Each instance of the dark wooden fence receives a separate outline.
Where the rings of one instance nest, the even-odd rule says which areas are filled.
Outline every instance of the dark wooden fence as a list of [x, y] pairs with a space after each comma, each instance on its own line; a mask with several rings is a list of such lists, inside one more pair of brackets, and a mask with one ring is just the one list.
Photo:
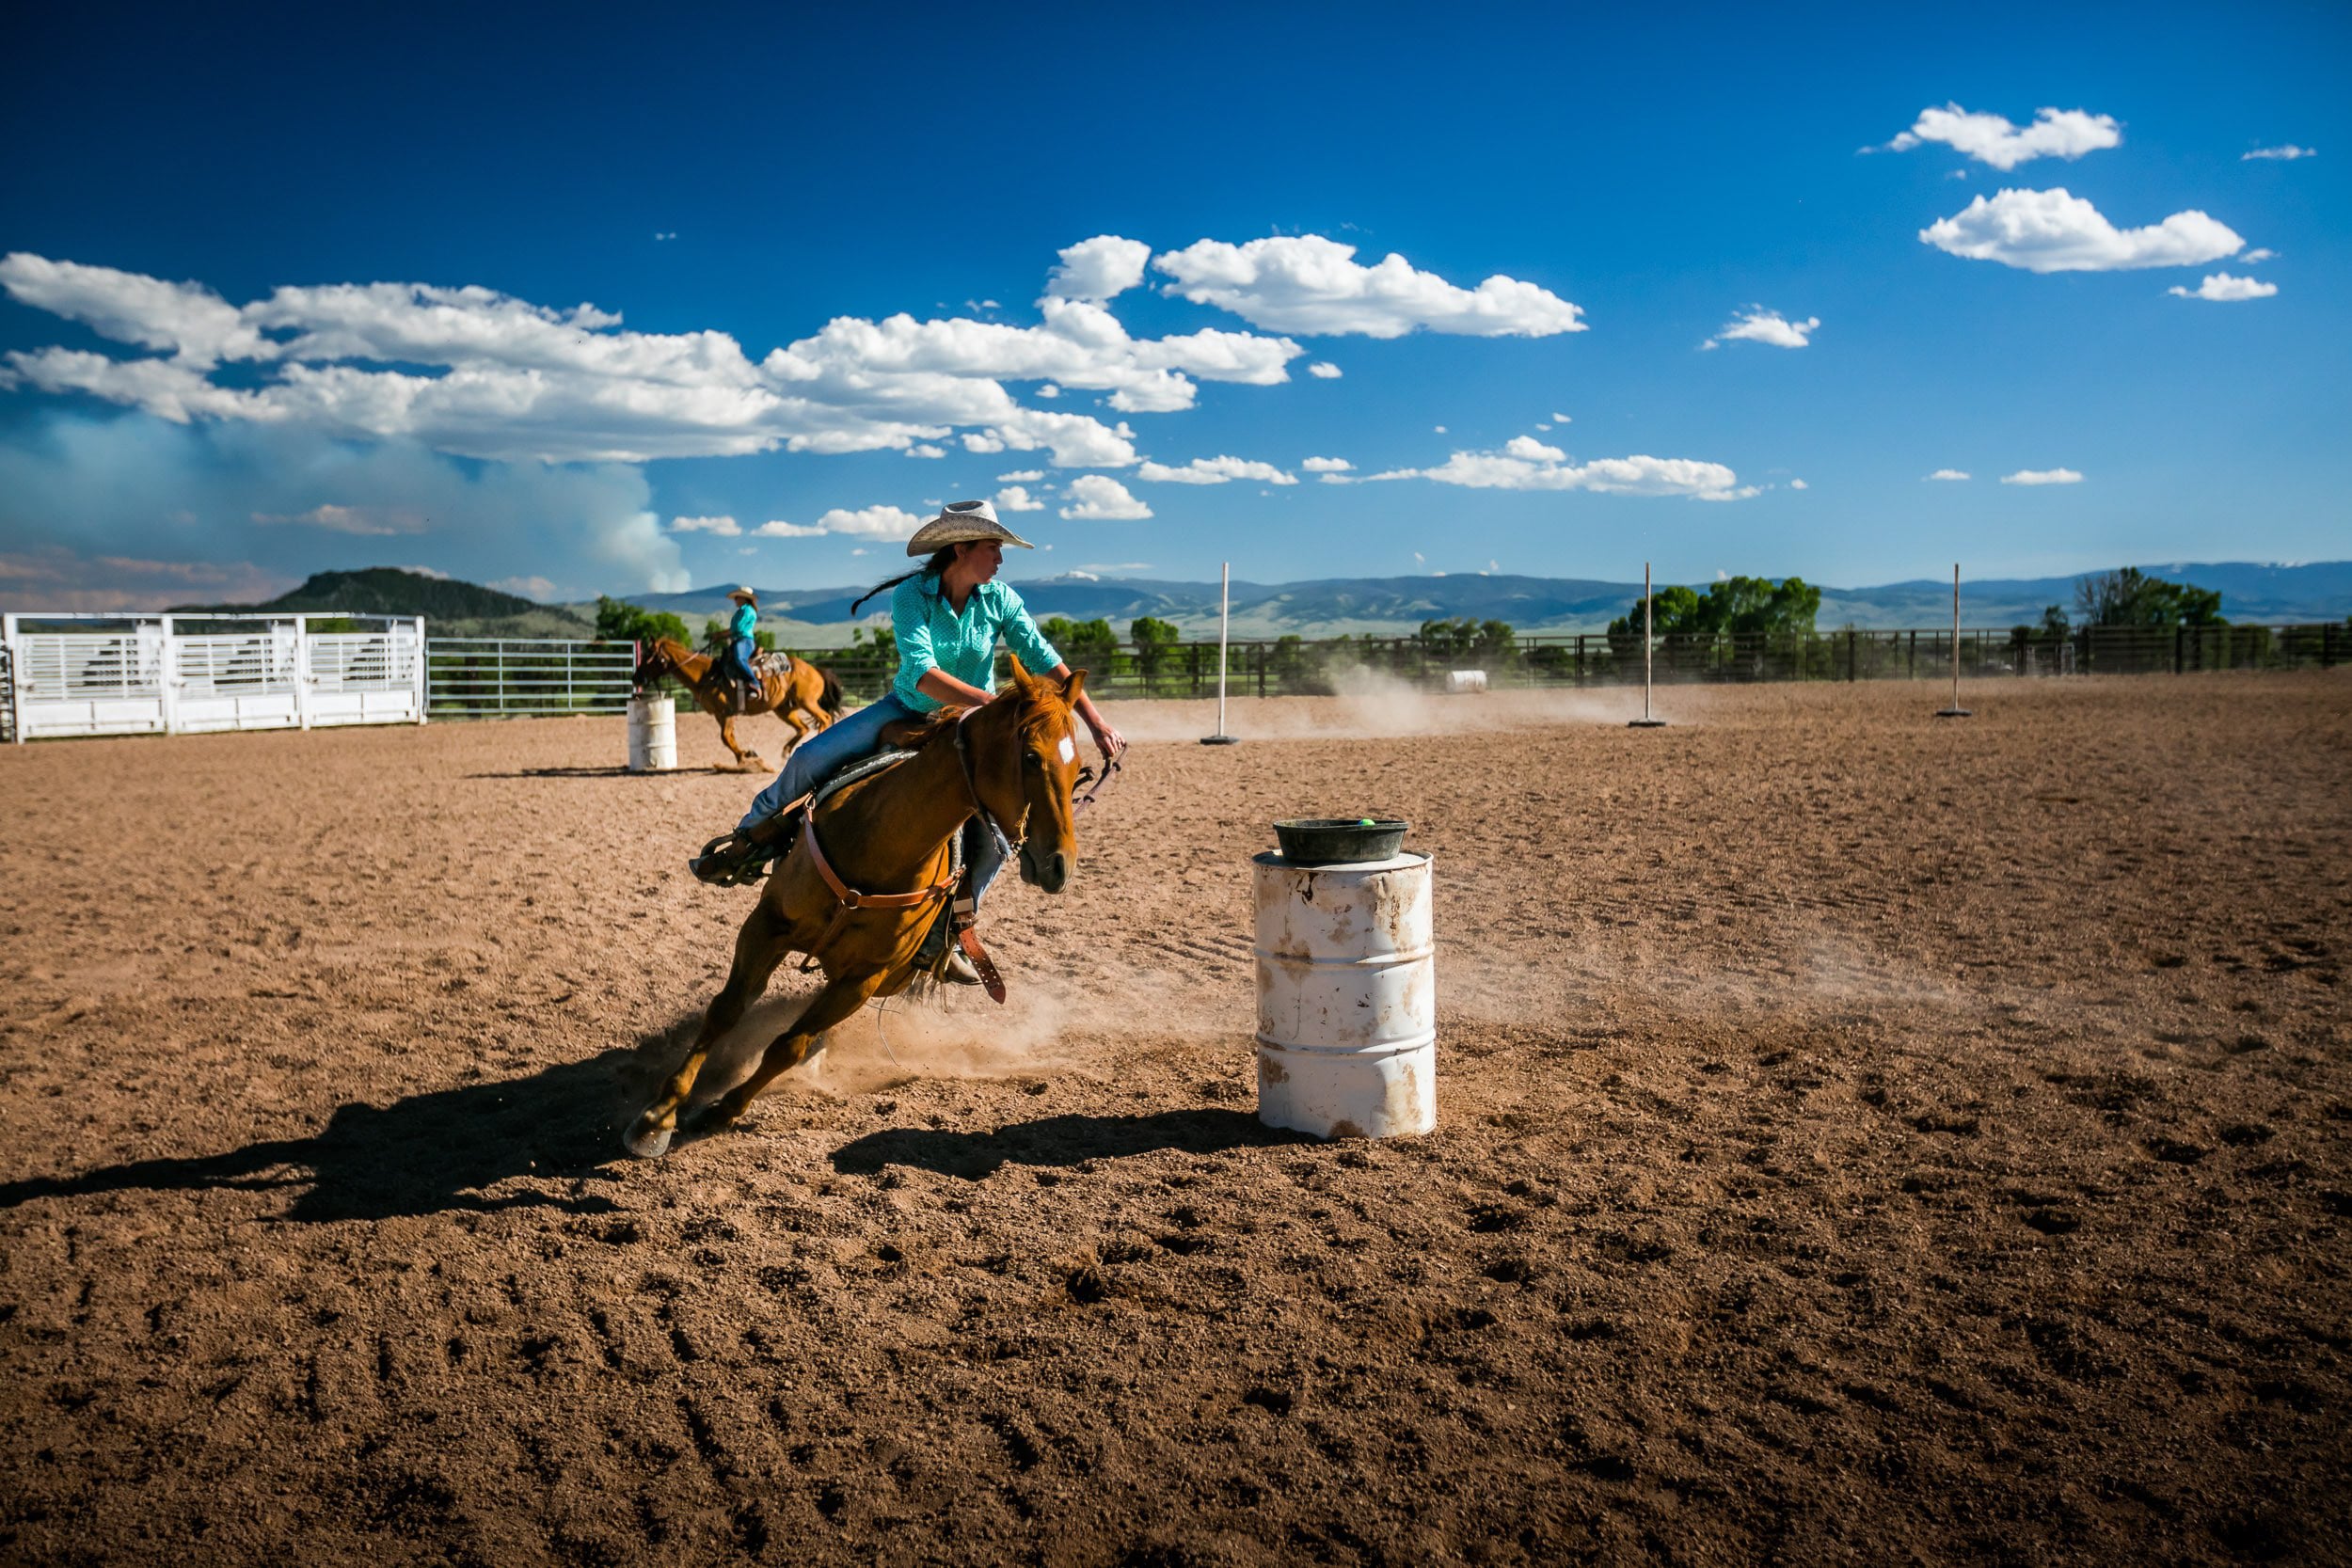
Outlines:
[[[1638, 685], [1644, 673], [1641, 637], [1589, 634], [1516, 639], [1507, 648], [1438, 646], [1416, 638], [1237, 640], [1229, 647], [1228, 689], [1233, 695], [1329, 694], [1366, 681], [1394, 680], [1418, 689], [1441, 689], [1450, 670], [1484, 670], [1492, 688]], [[2352, 626], [2339, 624], [2178, 628], [2091, 627], [2054, 639], [1995, 629], [1962, 630], [1957, 641], [1962, 679], [2330, 667], [2352, 660]], [[1664, 636], [1654, 640], [1653, 676], [1661, 684], [1949, 678], [1952, 667], [1953, 633], [1938, 630], [1836, 630], [1804, 636]], [[1125, 697], [1213, 697], [1216, 690], [1218, 647], [1214, 641], [1158, 645], [1075, 643], [1061, 650], [1073, 665], [1089, 669], [1090, 690]], [[803, 650], [803, 656], [832, 670], [856, 700], [870, 700], [888, 687], [896, 657], [855, 647]]]

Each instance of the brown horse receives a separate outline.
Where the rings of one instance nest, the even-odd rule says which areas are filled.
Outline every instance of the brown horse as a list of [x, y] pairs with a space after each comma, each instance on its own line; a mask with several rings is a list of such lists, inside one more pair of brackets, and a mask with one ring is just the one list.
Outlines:
[[[946, 896], [951, 841], [976, 812], [984, 813], [1018, 848], [1022, 879], [1052, 894], [1063, 891], [1076, 860], [1073, 789], [1078, 778], [1072, 705], [1080, 694], [1086, 672], [1074, 671], [1066, 683], [1031, 674], [1014, 658], [1011, 684], [993, 701], [962, 716], [943, 712], [910, 740], [911, 759], [832, 795], [817, 809], [738, 933], [730, 973], [683, 1062], [626, 1135], [628, 1150], [647, 1159], [666, 1152], [698, 1072], [712, 1044], [739, 1022], [788, 953], [804, 952], [824, 971], [825, 983], [786, 1032], [770, 1044], [753, 1075], [709, 1105], [701, 1124], [713, 1129], [734, 1119], [771, 1081], [808, 1058], [828, 1032], [874, 996], [897, 994], [915, 976], [917, 952]], [[844, 901], [827, 882], [825, 864], [854, 893]], [[860, 896], [887, 900], [883, 907], [855, 907]]]
[[759, 754], [738, 745], [733, 727], [736, 717], [767, 712], [775, 712], [793, 733], [786, 752], [838, 719], [843, 704], [841, 687], [831, 672], [792, 655], [783, 671], [769, 670], [747, 705], [738, 708], [734, 682], [719, 669], [719, 660], [675, 640], [656, 639], [645, 651], [633, 677], [639, 689], [650, 688], [665, 676], [676, 677], [688, 687], [699, 707], [719, 721], [722, 738], [742, 768], [766, 767]]

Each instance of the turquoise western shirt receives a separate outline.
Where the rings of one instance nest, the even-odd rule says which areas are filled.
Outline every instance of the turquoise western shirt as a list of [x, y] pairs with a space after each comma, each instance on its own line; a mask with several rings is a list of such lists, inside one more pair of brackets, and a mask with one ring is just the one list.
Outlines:
[[757, 610], [749, 603], [738, 603], [731, 618], [730, 636], [736, 638], [752, 638], [757, 620]]
[[993, 579], [973, 590], [960, 616], [940, 589], [940, 578], [920, 573], [897, 587], [892, 597], [893, 625], [899, 662], [892, 693], [913, 712], [930, 712], [945, 705], [917, 688], [917, 682], [932, 668], [986, 691], [993, 688], [994, 651], [999, 633], [1011, 650], [1033, 673], [1048, 673], [1063, 660], [1038, 630], [1016, 590]]

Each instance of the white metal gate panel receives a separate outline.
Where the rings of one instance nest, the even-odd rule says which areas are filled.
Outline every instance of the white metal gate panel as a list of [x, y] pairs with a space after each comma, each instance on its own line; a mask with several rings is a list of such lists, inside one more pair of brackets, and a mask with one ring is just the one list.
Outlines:
[[170, 638], [175, 702], [171, 728], [178, 732], [300, 727], [302, 721], [296, 656], [300, 635], [294, 625], [274, 625], [245, 631]]
[[142, 626], [119, 632], [30, 633], [10, 638], [18, 701], [17, 737], [156, 733], [166, 730], [163, 638]]
[[424, 641], [421, 622], [396, 622], [381, 632], [320, 634], [308, 639], [310, 689], [309, 721], [312, 726], [424, 721]]
[[[14, 741], [57, 736], [244, 730], [425, 721], [425, 629], [421, 619], [379, 617], [9, 615], [0, 616], [0, 641], [7, 645], [15, 706]], [[310, 619], [374, 623], [366, 630], [310, 633]], [[103, 629], [40, 629], [79, 621], [104, 622]]]

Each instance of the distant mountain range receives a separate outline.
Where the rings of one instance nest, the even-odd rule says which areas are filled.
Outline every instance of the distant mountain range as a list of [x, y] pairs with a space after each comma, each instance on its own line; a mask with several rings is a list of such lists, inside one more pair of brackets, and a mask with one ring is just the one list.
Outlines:
[[[1507, 621], [1521, 634], [1597, 631], [1639, 601], [1640, 583], [1478, 574], [1232, 584], [1232, 631], [1236, 638], [1411, 633], [1426, 619], [1467, 617]], [[2285, 623], [2340, 619], [2352, 611], [2352, 561], [2295, 565], [2239, 562], [2141, 564], [2149, 574], [2221, 592], [2223, 615], [2234, 621]], [[1215, 636], [1218, 613], [1217, 584], [1069, 576], [1014, 583], [1035, 617], [1106, 618], [1123, 636], [1130, 622], [1146, 614], [1174, 623], [1188, 636]], [[1852, 626], [1866, 629], [1928, 628], [1948, 623], [1951, 590], [1949, 582], [1927, 579], [1852, 589], [1824, 588], [1817, 625], [1825, 629]], [[849, 605], [866, 590], [861, 587], [757, 588], [763, 621], [787, 644], [822, 647], [850, 640]], [[1970, 628], [2038, 622], [2050, 603], [2073, 609], [2076, 577], [1962, 580], [1962, 619]], [[727, 585], [680, 594], [627, 595], [634, 604], [678, 613], [693, 626], [726, 610]], [[874, 621], [884, 601], [867, 602], [860, 620]]]
[[[1497, 619], [1526, 634], [1597, 631], [1639, 602], [1637, 582], [1478, 574], [1232, 584], [1232, 633], [1239, 638], [1408, 635], [1428, 619]], [[393, 568], [316, 573], [298, 589], [261, 605], [178, 606], [178, 612], [216, 611], [422, 615], [437, 635], [571, 638], [593, 636], [595, 605], [552, 606], [470, 583]], [[2293, 623], [2340, 619], [2352, 612], [2352, 561], [2295, 565], [2239, 562], [2144, 564], [2149, 574], [2221, 592], [2223, 615], [2236, 622]], [[1218, 610], [1216, 584], [1071, 575], [1015, 584], [1034, 615], [1108, 620], [1123, 637], [1131, 621], [1148, 614], [1176, 624], [1188, 637], [1215, 636]], [[1948, 623], [1950, 583], [1928, 579], [1853, 589], [1824, 588], [1817, 626], [1873, 629], [1929, 628]], [[849, 642], [852, 626], [848, 607], [866, 591], [862, 587], [759, 588], [763, 625], [787, 645], [822, 648]], [[2075, 578], [1963, 580], [1962, 618], [1970, 628], [2038, 623], [2046, 605], [2073, 606]], [[628, 595], [632, 604], [679, 614], [694, 631], [727, 610], [726, 585], [685, 593]], [[878, 598], [865, 606], [864, 623], [887, 613]]]

